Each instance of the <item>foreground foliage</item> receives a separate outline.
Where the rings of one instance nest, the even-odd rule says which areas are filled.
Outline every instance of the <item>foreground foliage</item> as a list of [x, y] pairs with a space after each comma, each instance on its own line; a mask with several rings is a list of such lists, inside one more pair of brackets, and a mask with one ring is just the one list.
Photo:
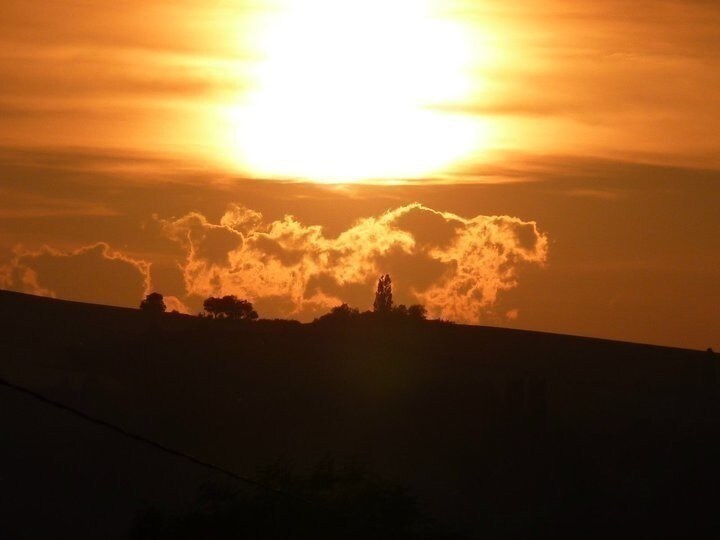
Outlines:
[[153, 507], [142, 514], [131, 531], [131, 540], [179, 540], [199, 538], [217, 540], [244, 538], [259, 539], [313, 539], [317, 540], [356, 539], [421, 540], [460, 539], [465, 537], [457, 533], [440, 532], [418, 508], [413, 498], [401, 489], [371, 479], [363, 467], [353, 466], [336, 467], [332, 460], [325, 460], [308, 474], [295, 474], [285, 467], [277, 466], [265, 470], [260, 476], [260, 483], [265, 487], [255, 490], [235, 485], [206, 485], [199, 494], [195, 506], [175, 513]]

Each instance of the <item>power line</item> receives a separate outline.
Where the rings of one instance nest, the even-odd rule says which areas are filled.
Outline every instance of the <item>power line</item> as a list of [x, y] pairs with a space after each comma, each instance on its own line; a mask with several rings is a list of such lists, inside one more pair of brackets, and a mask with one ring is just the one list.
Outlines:
[[86, 421], [102, 427], [168, 454], [184, 459], [195, 464], [220, 473], [239, 482], [247, 484], [257, 488], [265, 489], [275, 493], [310, 505], [321, 506], [320, 504], [303, 498], [297, 495], [272, 487], [246, 476], [241, 475], [216, 464], [209, 462], [187, 453], [170, 447], [146, 437], [129, 431], [122, 427], [91, 415], [73, 407], [50, 398], [26, 387], [13, 383], [0, 377], [0, 385], [29, 396], [47, 405], [60, 409]]

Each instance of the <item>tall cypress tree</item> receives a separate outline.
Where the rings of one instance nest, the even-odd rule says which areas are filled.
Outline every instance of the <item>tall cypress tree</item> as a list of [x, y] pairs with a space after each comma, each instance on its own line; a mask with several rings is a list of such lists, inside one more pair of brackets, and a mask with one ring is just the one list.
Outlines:
[[379, 313], [389, 313], [392, 309], [393, 305], [392, 292], [392, 282], [389, 274], [385, 274], [379, 278], [373, 308], [374, 312]]

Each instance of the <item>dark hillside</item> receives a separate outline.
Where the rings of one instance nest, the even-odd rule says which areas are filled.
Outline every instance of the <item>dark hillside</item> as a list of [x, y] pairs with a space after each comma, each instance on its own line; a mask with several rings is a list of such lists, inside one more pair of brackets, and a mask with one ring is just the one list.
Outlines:
[[[605, 537], [612, 532], [634, 530], [644, 536], [698, 535], [714, 529], [720, 470], [718, 356], [710, 353], [504, 329], [370, 318], [303, 325], [285, 321], [234, 322], [170, 315], [154, 318], [135, 310], [71, 303], [0, 291], [0, 376], [151, 438], [248, 476], [276, 462], [302, 471], [327, 459], [364, 465], [374, 476], [404, 487], [433, 518], [483, 537], [548, 537], [570, 532], [579, 537]], [[205, 470], [159, 453], [0, 387], [2, 519], [3, 526], [35, 538], [81, 530], [93, 537], [124, 537], [135, 514], [150, 504], [173, 506], [191, 499], [200, 484], [216, 478]]]

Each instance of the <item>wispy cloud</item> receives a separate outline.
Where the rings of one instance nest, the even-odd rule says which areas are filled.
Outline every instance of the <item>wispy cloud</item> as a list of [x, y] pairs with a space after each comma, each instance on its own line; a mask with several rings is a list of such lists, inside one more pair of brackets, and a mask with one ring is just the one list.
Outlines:
[[59, 197], [20, 192], [6, 188], [0, 187], [0, 197], [4, 203], [0, 210], [0, 219], [29, 219], [45, 217], [76, 216], [115, 216], [119, 213], [105, 204]]

